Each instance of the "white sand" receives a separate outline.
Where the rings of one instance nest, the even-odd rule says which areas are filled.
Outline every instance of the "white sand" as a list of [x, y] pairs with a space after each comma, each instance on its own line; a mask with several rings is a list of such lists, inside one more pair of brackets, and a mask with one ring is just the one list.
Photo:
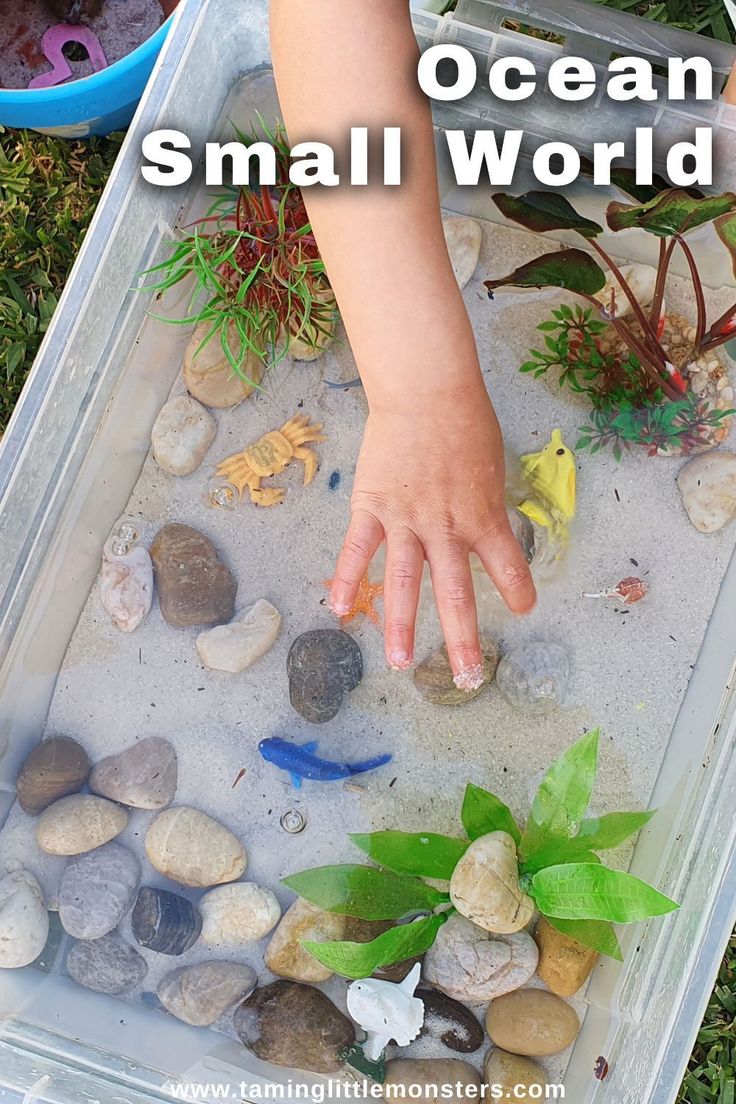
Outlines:
[[[46, 731], [76, 736], [96, 760], [149, 735], [164, 736], [175, 744], [181, 765], [177, 803], [191, 804], [219, 818], [245, 841], [251, 856], [246, 877], [274, 889], [285, 905], [293, 896], [278, 886], [281, 876], [321, 863], [360, 859], [344, 833], [387, 827], [460, 833], [459, 810], [464, 784], [470, 780], [496, 791], [523, 817], [535, 784], [552, 759], [588, 728], [602, 725], [602, 767], [593, 807], [597, 812], [646, 806], [734, 541], [734, 526], [708, 538], [696, 532], [684, 515], [674, 478], [683, 461], [630, 455], [619, 465], [610, 454], [578, 457], [578, 517], [565, 563], [554, 581], [542, 585], [538, 609], [526, 620], [513, 621], [484, 584], [479, 593], [484, 629], [506, 647], [538, 636], [561, 642], [572, 655], [573, 678], [566, 707], [550, 718], [524, 717], [506, 706], [495, 687], [458, 710], [429, 706], [418, 696], [410, 676], [387, 672], [379, 630], [364, 620], [349, 625], [363, 652], [366, 677], [332, 722], [316, 728], [303, 721], [289, 705], [285, 658], [293, 638], [308, 629], [335, 624], [323, 601], [347, 518], [352, 479], [366, 407], [362, 390], [329, 390], [321, 380], [352, 379], [357, 371], [344, 343], [312, 365], [283, 363], [269, 375], [264, 391], [233, 411], [218, 413], [218, 436], [202, 469], [184, 480], [165, 475], [149, 457], [128, 509], [141, 519], [147, 544], [163, 524], [179, 520], [208, 533], [239, 580], [238, 608], [267, 597], [283, 614], [283, 633], [272, 651], [241, 677], [212, 673], [202, 667], [195, 650], [196, 630], [178, 631], [166, 626], [156, 606], [140, 630], [128, 637], [112, 627], [94, 587], [65, 658]], [[490, 304], [481, 283], [486, 273], [503, 273], [549, 246], [518, 231], [486, 226], [481, 264], [465, 293], [480, 347], [482, 366], [512, 453], [538, 450], [556, 425], [573, 447], [585, 413], [552, 387], [519, 375], [518, 367], [538, 338], [534, 329], [556, 296], [501, 294]], [[318, 447], [321, 468], [312, 486], [301, 487], [302, 470], [296, 463], [274, 482], [290, 489], [284, 506], [264, 511], [246, 502], [231, 514], [204, 505], [213, 463], [280, 425], [301, 409], [323, 424], [329, 440]], [[256, 752], [258, 741], [271, 735], [317, 740], [324, 757], [351, 760], [389, 751], [396, 757], [390, 766], [355, 780], [356, 785], [306, 783], [300, 794]], [[42, 877], [52, 901], [61, 862], [40, 857], [31, 838], [34, 824], [15, 807], [1, 836], [5, 859], [18, 858]], [[600, 589], [631, 573], [647, 577], [651, 598], [627, 612], [615, 604], [581, 600], [579, 591]], [[212, 957], [208, 948], [198, 946], [176, 961], [149, 953], [148, 992], [170, 968]], [[440, 641], [436, 621], [425, 598], [417, 650], [420, 659]], [[309, 821], [305, 833], [290, 837], [278, 825], [283, 811], [299, 807]], [[135, 811], [123, 838], [139, 852], [150, 815]], [[689, 311], [690, 295], [676, 281], [668, 297], [671, 308]], [[261, 967], [262, 944], [237, 957]], [[144, 882], [165, 884], [145, 862]], [[330, 475], [340, 472], [339, 489], [329, 491]]]

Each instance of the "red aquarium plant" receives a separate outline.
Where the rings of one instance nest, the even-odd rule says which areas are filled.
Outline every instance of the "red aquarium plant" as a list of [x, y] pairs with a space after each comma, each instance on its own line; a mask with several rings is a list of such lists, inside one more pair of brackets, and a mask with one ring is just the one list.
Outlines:
[[[336, 306], [299, 188], [289, 181], [289, 147], [279, 127], [275, 133], [265, 132], [276, 152], [277, 178], [276, 186], [256, 185], [226, 188], [211, 207], [207, 216], [192, 226], [165, 261], [143, 273], [156, 276], [156, 282], [144, 285], [146, 289], [162, 292], [193, 276], [194, 284], [188, 315], [175, 324], [206, 324], [200, 349], [216, 338], [234, 371], [247, 379], [246, 358], [252, 355], [269, 364], [280, 360], [296, 340], [316, 353], [335, 329]], [[257, 140], [238, 133], [238, 139], [245, 144]]]
[[[558, 288], [577, 294], [590, 305], [587, 309], [563, 306], [538, 328], [545, 334], [546, 351], [535, 350], [520, 370], [540, 376], [555, 366], [561, 369], [560, 384], [589, 397], [593, 411], [590, 425], [583, 428], [578, 448], [612, 445], [617, 456], [633, 443], [645, 447], [650, 453], [685, 452], [712, 443], [712, 436], [732, 410], [716, 408], [689, 389], [690, 369], [697, 361], [728, 341], [736, 330], [736, 302], [717, 320], [709, 321], [703, 282], [686, 236], [696, 228], [712, 222], [736, 269], [736, 193], [706, 196], [671, 188], [659, 192], [635, 187], [625, 170], [616, 183], [635, 194], [640, 203], [611, 202], [605, 215], [610, 230], [639, 229], [659, 239], [659, 258], [647, 299], [598, 242], [604, 227], [578, 213], [562, 195], [533, 191], [518, 197], [500, 193], [493, 198], [504, 216], [535, 232], [566, 230], [577, 233], [597, 256], [576, 247], [542, 255], [503, 278], [486, 281], [490, 299], [499, 286]], [[662, 304], [674, 252], [679, 249], [684, 255], [691, 275], [697, 318], [689, 363], [674, 365], [668, 354]]]

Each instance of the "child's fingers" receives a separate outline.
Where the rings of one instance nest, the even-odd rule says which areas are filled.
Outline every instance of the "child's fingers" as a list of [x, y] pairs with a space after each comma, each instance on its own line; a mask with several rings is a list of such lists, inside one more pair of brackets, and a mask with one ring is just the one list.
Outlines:
[[476, 605], [467, 548], [458, 542], [450, 542], [428, 548], [428, 553], [435, 601], [438, 611], [455, 683], [460, 689], [471, 690], [480, 686], [483, 675], [483, 660], [479, 637]]
[[331, 587], [329, 603], [331, 611], [340, 616], [347, 614], [354, 605], [359, 585], [384, 537], [383, 527], [375, 517], [364, 511], [357, 511], [352, 516], [342, 546]]
[[418, 537], [407, 527], [387, 534], [386, 562], [384, 575], [385, 647], [386, 658], [390, 667], [400, 670], [408, 668], [413, 658], [415, 625], [424, 561], [424, 551]]
[[536, 591], [529, 566], [518, 542], [514, 535], [505, 512], [499, 514], [498, 527], [486, 534], [473, 548], [506, 604], [512, 612], [520, 614], [530, 612], [536, 602]]

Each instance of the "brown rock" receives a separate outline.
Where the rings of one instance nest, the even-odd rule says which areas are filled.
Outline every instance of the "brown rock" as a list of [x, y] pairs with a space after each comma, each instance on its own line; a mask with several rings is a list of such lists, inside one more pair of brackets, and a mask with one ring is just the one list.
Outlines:
[[566, 1049], [575, 1039], [581, 1027], [574, 1009], [558, 996], [540, 989], [520, 989], [493, 1000], [486, 1015], [486, 1028], [490, 1038], [497, 1046], [512, 1053], [536, 1057], [550, 1056]]
[[553, 927], [546, 918], [540, 917], [533, 934], [540, 953], [537, 973], [553, 993], [562, 997], [571, 996], [581, 988], [589, 976], [597, 960], [597, 952], [585, 946]]
[[[505, 1092], [505, 1099], [524, 1101], [544, 1099], [537, 1091], [547, 1085], [547, 1078], [544, 1070], [538, 1063], [494, 1047], [486, 1056], [484, 1063], [484, 1080], [486, 1084], [500, 1086]], [[528, 1092], [532, 1089], [536, 1090], [532, 1095]], [[527, 1091], [522, 1094], [522, 1088]]]
[[454, 706], [465, 704], [478, 696], [493, 679], [499, 660], [499, 651], [494, 642], [483, 641], [484, 657], [484, 680], [480, 687], [471, 691], [458, 689], [454, 683], [446, 646], [444, 645], [424, 660], [416, 667], [413, 678], [416, 687], [425, 699], [433, 704]]
[[74, 794], [62, 798], [46, 809], [40, 817], [36, 829], [36, 837], [39, 847], [48, 854], [72, 856], [94, 850], [118, 836], [126, 827], [128, 820], [128, 811], [110, 801], [90, 794]]
[[[390, 1100], [409, 1099], [422, 1102], [435, 1102], [440, 1099], [451, 1102], [480, 1099], [480, 1077], [477, 1071], [466, 1062], [455, 1059], [393, 1059], [386, 1063], [386, 1075], [384, 1083], [384, 1096]], [[421, 1095], [416, 1095], [416, 1090], [410, 1091], [414, 1085], [426, 1087], [427, 1091]], [[472, 1095], [468, 1091], [469, 1086], [473, 1086]], [[460, 1092], [455, 1088], [458, 1084], [462, 1087]], [[385, 1089], [390, 1086], [391, 1090], [386, 1094]], [[406, 1090], [402, 1096], [401, 1086]]]
[[423, 1002], [425, 1010], [424, 1023], [421, 1030], [421, 1037], [428, 1036], [437, 1040], [450, 1049], [462, 1053], [471, 1053], [476, 1051], [482, 1046], [484, 1038], [484, 1030], [474, 1013], [464, 1005], [437, 990], [420, 988], [414, 993]]
[[78, 792], [87, 781], [91, 766], [86, 751], [74, 740], [63, 735], [45, 740], [34, 748], [23, 763], [17, 778], [17, 797], [22, 810], [28, 815], [37, 816], [53, 803], [61, 798]]
[[[211, 323], [205, 321], [196, 328], [185, 354], [183, 365], [183, 376], [188, 392], [206, 407], [223, 409], [237, 405], [249, 396], [261, 381], [263, 373], [263, 362], [252, 353], [247, 356], [242, 366], [243, 378], [235, 372], [223, 351], [219, 334], [214, 336], [204, 347], [200, 348], [211, 327]], [[235, 326], [231, 324], [228, 331], [230, 346], [234, 353], [240, 346]]]
[[259, 1058], [277, 1065], [324, 1074], [337, 1073], [342, 1067], [341, 1053], [355, 1042], [355, 1031], [353, 1025], [320, 990], [310, 986], [282, 980], [258, 989], [237, 1008], [233, 1025], [243, 1045]]
[[151, 548], [151, 554], [156, 572], [157, 587], [162, 615], [169, 625], [179, 628], [220, 624], [230, 621], [234, 614], [237, 583], [229, 569], [220, 561], [214, 544], [198, 530], [182, 524], [168, 524], [158, 533]]

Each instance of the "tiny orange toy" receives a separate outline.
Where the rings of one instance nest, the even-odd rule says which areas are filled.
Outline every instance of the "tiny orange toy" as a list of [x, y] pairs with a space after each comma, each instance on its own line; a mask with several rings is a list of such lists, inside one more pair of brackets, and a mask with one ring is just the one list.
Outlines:
[[321, 433], [322, 425], [309, 425], [309, 415], [297, 415], [276, 431], [269, 432], [244, 450], [221, 461], [217, 468], [217, 476], [225, 479], [236, 488], [241, 499], [247, 487], [253, 504], [266, 507], [280, 504], [287, 492], [281, 488], [261, 488], [261, 479], [281, 473], [293, 459], [301, 460], [305, 468], [304, 485], [308, 485], [313, 479], [318, 467], [318, 458], [314, 451], [305, 445], [309, 442], [320, 442], [327, 439]]
[[[367, 574], [361, 579], [354, 604], [348, 612], [340, 617], [340, 621], [344, 624], [351, 622], [355, 617], [362, 613], [375, 625], [380, 628], [380, 618], [375, 606], [376, 599], [382, 596], [384, 591], [383, 584], [371, 583]], [[332, 585], [333, 580], [325, 580], [323, 585], [329, 589]]]

